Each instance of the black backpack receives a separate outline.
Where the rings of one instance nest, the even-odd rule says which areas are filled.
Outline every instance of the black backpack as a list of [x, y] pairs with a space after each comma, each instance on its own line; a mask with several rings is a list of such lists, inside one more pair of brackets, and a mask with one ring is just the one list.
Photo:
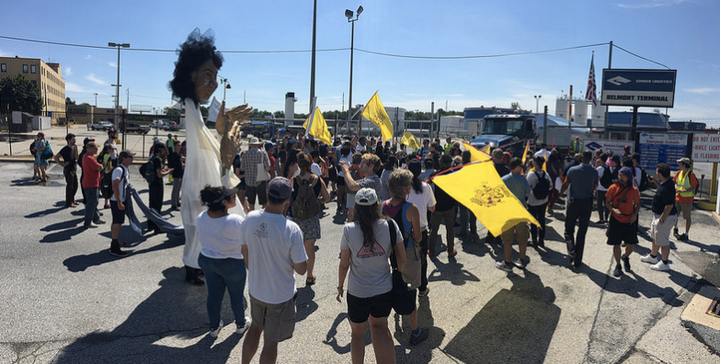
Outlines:
[[149, 184], [153, 183], [157, 177], [156, 171], [155, 170], [153, 161], [159, 157], [154, 156], [154, 157], [149, 159], [146, 163], [142, 164], [139, 168], [139, 171], [141, 175]]
[[538, 179], [538, 181], [532, 191], [536, 199], [541, 200], [545, 199], [549, 194], [550, 188], [550, 184], [549, 180], [545, 178], [546, 176], [545, 172], [541, 171], [535, 173]]
[[641, 176], [639, 186], [638, 186], [640, 191], [644, 191], [648, 189], [650, 186], [647, 174], [643, 168], [639, 167], [641, 172]]
[[317, 176], [313, 175], [313, 179], [305, 180], [298, 178], [294, 179], [299, 183], [298, 193], [291, 206], [292, 217], [299, 220], [304, 220], [316, 217], [322, 210], [322, 206], [316, 193], [313, 186], [313, 182], [316, 181], [320, 183]]
[[104, 175], [101, 181], [101, 195], [105, 198], [110, 198], [114, 193], [112, 185], [112, 174], [116, 168], [121, 168], [122, 170], [121, 178], [121, 182], [126, 179], [126, 173], [124, 168], [119, 167], [115, 167], [111, 172]]
[[36, 156], [35, 141], [32, 141], [29, 148], [30, 152], [34, 158]]
[[603, 175], [600, 179], [600, 182], [599, 180], [601, 186], [607, 189], [608, 188], [612, 185], [612, 173], [607, 165], [603, 164], [602, 167], [604, 171], [603, 170]]

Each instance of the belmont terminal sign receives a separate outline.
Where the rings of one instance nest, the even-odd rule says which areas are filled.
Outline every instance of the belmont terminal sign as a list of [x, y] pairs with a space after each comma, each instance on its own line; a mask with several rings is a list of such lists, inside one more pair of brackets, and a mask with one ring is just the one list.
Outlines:
[[611, 106], [626, 106], [661, 107], [672, 108], [674, 104], [674, 96], [676, 76], [676, 70], [642, 70], [620, 69], [603, 69], [601, 104]]

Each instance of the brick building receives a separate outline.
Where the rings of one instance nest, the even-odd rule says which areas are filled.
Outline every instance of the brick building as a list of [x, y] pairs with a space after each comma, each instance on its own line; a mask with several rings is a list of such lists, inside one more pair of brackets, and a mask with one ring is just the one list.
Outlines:
[[38, 85], [44, 105], [43, 110], [43, 116], [51, 116], [53, 124], [57, 123], [58, 118], [63, 118], [65, 113], [65, 82], [61, 72], [61, 65], [58, 63], [46, 63], [40, 59], [30, 58], [22, 58], [17, 57], [0, 57], [0, 79], [22, 75], [28, 80], [34, 84]]

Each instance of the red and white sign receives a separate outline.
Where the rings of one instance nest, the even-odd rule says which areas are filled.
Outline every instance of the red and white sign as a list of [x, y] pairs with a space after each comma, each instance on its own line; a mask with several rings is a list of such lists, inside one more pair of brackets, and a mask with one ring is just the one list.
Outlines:
[[693, 141], [692, 162], [720, 162], [720, 134], [707, 134], [697, 133], [693, 135]]

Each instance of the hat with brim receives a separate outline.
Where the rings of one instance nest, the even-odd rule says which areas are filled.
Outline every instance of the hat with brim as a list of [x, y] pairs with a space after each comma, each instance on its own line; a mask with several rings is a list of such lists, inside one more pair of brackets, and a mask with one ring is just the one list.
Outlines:
[[223, 191], [222, 193], [217, 199], [212, 202], [215, 203], [219, 203], [222, 201], [227, 199], [228, 197], [233, 196], [239, 191], [235, 188], [231, 188], [223, 187]]
[[122, 150], [119, 155], [119, 159], [121, 160], [125, 158], [131, 158], [135, 156], [135, 153], [134, 153], [129, 150]]
[[678, 160], [677, 161], [678, 163], [682, 163], [688, 166], [692, 165], [691, 164], [691, 159], [686, 157], [685, 157]]
[[376, 204], [378, 200], [375, 190], [371, 188], [362, 188], [356, 193], [355, 198], [355, 204], [362, 206], [370, 206]]
[[260, 145], [261, 143], [261, 141], [256, 137], [252, 137], [249, 142], [249, 145]]

